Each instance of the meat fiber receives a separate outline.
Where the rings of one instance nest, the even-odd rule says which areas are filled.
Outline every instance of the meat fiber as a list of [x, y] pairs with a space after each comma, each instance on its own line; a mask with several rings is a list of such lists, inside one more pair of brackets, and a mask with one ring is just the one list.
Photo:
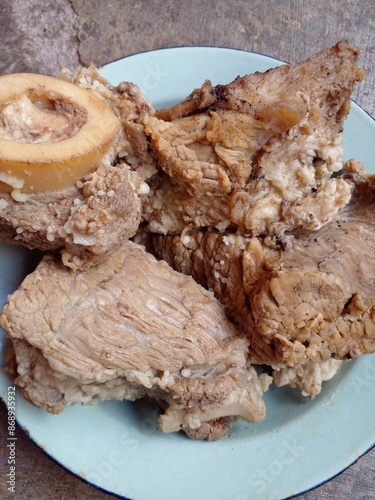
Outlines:
[[192, 437], [203, 439], [218, 439], [225, 434], [231, 421], [237, 416], [253, 423], [265, 418], [265, 408], [261, 393], [268, 387], [269, 378], [258, 375], [247, 359], [248, 342], [227, 319], [222, 307], [211, 293], [199, 286], [193, 279], [175, 271], [165, 263], [159, 262], [138, 245], [129, 242], [116, 249], [101, 263], [87, 270], [72, 272], [51, 256], [46, 256], [33, 273], [27, 276], [21, 286], [9, 299], [0, 317], [0, 323], [12, 341], [14, 354], [9, 363], [9, 371], [27, 399], [37, 406], [58, 414], [69, 404], [109, 399], [120, 400], [146, 397], [161, 403], [166, 410], [160, 418], [161, 428], [166, 432], [183, 430]]
[[207, 81], [184, 101], [169, 109], [160, 110], [153, 116], [145, 115], [143, 121], [153, 154], [164, 172], [153, 189], [145, 212], [150, 232], [180, 234], [185, 228], [202, 227], [236, 230], [247, 236], [279, 234], [298, 227], [316, 230], [326, 224], [350, 200], [350, 186], [344, 179], [331, 176], [342, 168], [342, 154], [341, 139], [344, 121], [350, 109], [350, 97], [356, 82], [363, 78], [364, 71], [356, 66], [357, 51], [343, 41], [301, 63], [281, 66], [262, 73], [257, 73], [238, 78], [228, 85], [213, 86]]
[[247, 238], [242, 235], [211, 231], [193, 230], [181, 236], [154, 236], [154, 246], [158, 254], [176, 269], [191, 275], [201, 284], [212, 291], [225, 307], [228, 315], [247, 335], [250, 341], [250, 358], [252, 362], [268, 364], [277, 369], [302, 365], [312, 362], [325, 362], [330, 359], [345, 360], [375, 352], [375, 270], [373, 265], [375, 242], [375, 176], [367, 176], [360, 164], [350, 160], [346, 166], [345, 181], [352, 185], [354, 190], [350, 204], [340, 211], [331, 222], [316, 232], [303, 229], [296, 230], [277, 240], [257, 237]]
[[61, 190], [40, 192], [27, 195], [26, 201], [16, 201], [10, 193], [0, 192], [0, 241], [22, 245], [28, 248], [60, 252], [65, 265], [74, 269], [88, 267], [98, 262], [111, 250], [135, 234], [141, 220], [143, 198], [149, 189], [144, 180], [156, 172], [151, 156], [147, 154], [147, 141], [142, 127], [138, 122], [144, 114], [153, 112], [152, 106], [141, 94], [135, 85], [126, 82], [115, 88], [99, 76], [94, 66], [82, 70], [74, 80], [72, 75], [65, 74], [64, 79], [70, 78], [76, 84], [89, 89], [108, 104], [119, 118], [123, 126], [113, 147], [94, 172], [75, 185]]

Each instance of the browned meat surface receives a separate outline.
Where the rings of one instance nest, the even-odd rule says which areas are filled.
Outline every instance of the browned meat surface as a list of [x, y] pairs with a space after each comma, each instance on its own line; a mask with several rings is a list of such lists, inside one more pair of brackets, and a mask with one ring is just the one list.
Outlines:
[[285, 231], [300, 227], [316, 230], [328, 222], [350, 199], [350, 185], [342, 178], [333, 178], [332, 174], [342, 169], [341, 137], [344, 120], [350, 108], [350, 97], [355, 84], [363, 78], [364, 72], [356, 66], [357, 52], [344, 41], [300, 63], [281, 66], [263, 73], [257, 73], [238, 78], [230, 84], [213, 87], [208, 81], [181, 103], [170, 109], [159, 110], [154, 116], [146, 115], [143, 120], [153, 154], [164, 172], [158, 184], [154, 185], [145, 213], [150, 231], [164, 234], [171, 233], [179, 234], [187, 227], [201, 227], [237, 229], [244, 235], [281, 234]]
[[152, 107], [140, 93], [136, 86], [128, 83], [113, 87], [98, 75], [93, 66], [81, 70], [75, 80], [76, 84], [89, 89], [106, 102], [120, 119], [123, 126], [114, 145], [94, 172], [75, 185], [65, 189], [28, 194], [25, 201], [16, 201], [10, 193], [0, 192], [0, 241], [23, 245], [31, 249], [57, 251], [61, 253], [64, 264], [74, 269], [88, 267], [98, 262], [111, 250], [135, 234], [140, 222], [142, 210], [142, 201], [149, 188], [144, 180], [155, 172], [152, 159], [147, 153], [147, 141], [142, 127], [138, 122], [144, 114], [153, 112]]
[[193, 230], [181, 236], [154, 236], [154, 243], [158, 254], [175, 268], [193, 276], [202, 285], [212, 290], [224, 305], [230, 318], [245, 331], [250, 340], [250, 357], [253, 362], [268, 364], [277, 368], [288, 366], [305, 365], [308, 361], [321, 362], [333, 358], [344, 360], [375, 352], [375, 272], [373, 261], [375, 242], [375, 176], [365, 176], [362, 165], [352, 161], [346, 166], [346, 182], [354, 185], [354, 192], [350, 203], [335, 216], [334, 220], [316, 232], [300, 229], [277, 240], [266, 238], [247, 238], [239, 235], [209, 231]]
[[265, 417], [265, 408], [262, 395], [269, 382], [267, 376], [258, 376], [247, 360], [248, 341], [238, 333], [226, 317], [222, 307], [212, 294], [201, 287], [191, 278], [175, 271], [165, 263], [159, 262], [141, 247], [129, 242], [114, 251], [101, 263], [87, 270], [72, 272], [51, 256], [45, 257], [34, 272], [26, 277], [19, 289], [11, 296], [0, 317], [0, 324], [13, 342], [14, 356], [10, 363], [10, 372], [26, 397], [34, 404], [53, 413], [60, 413], [67, 404], [108, 399], [136, 399], [146, 396], [162, 403], [166, 409], [159, 421], [164, 432], [183, 430], [194, 438], [217, 439], [227, 432], [228, 425], [236, 416], [255, 423]]

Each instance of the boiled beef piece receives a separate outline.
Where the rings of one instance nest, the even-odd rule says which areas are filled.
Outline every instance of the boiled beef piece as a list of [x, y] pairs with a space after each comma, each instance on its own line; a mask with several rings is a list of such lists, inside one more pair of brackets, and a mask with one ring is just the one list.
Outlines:
[[342, 148], [341, 143], [343, 124], [350, 108], [350, 97], [356, 83], [363, 78], [364, 71], [356, 66], [357, 51], [344, 40], [330, 49], [326, 49], [303, 62], [277, 67], [263, 73], [256, 73], [236, 78], [231, 84], [213, 86], [208, 80], [181, 103], [169, 109], [158, 110], [154, 115], [145, 114], [143, 121], [153, 154], [163, 171], [154, 187], [144, 210], [150, 232], [179, 234], [187, 227], [202, 227], [237, 230], [248, 237], [269, 234], [280, 235], [285, 231], [300, 227], [316, 230], [328, 222], [350, 199], [350, 185], [342, 178], [332, 176], [342, 168]]
[[78, 186], [73, 186], [60, 190], [29, 194], [27, 201], [14, 201], [9, 193], [1, 193], [1, 198], [6, 204], [0, 212], [0, 241], [20, 245], [30, 249], [36, 249], [55, 252], [60, 255], [64, 264], [73, 269], [90, 267], [98, 262], [115, 246], [134, 235], [138, 228], [141, 219], [142, 195], [137, 194], [143, 181], [125, 164], [114, 165], [103, 163]]
[[350, 203], [338, 213], [332, 221], [318, 231], [302, 229], [286, 234], [280, 239], [254, 237], [249, 239], [241, 235], [212, 231], [193, 230], [180, 236], [154, 235], [154, 247], [158, 255], [171, 264], [174, 268], [191, 275], [202, 285], [212, 290], [225, 307], [228, 315], [247, 335], [250, 341], [250, 359], [255, 363], [267, 364], [278, 370], [287, 367], [303, 367], [310, 362], [326, 362], [331, 359], [346, 360], [375, 352], [375, 272], [374, 267], [375, 229], [375, 176], [366, 175], [362, 165], [351, 160], [346, 166], [345, 181], [352, 185], [353, 193]]
[[237, 417], [253, 423], [265, 418], [265, 406], [261, 396], [271, 380], [266, 376], [259, 376], [247, 360], [248, 340], [236, 330], [226, 317], [222, 307], [212, 294], [201, 287], [191, 278], [175, 271], [165, 263], [159, 262], [139, 245], [128, 241], [116, 249], [103, 262], [87, 270], [72, 272], [51, 256], [45, 256], [34, 272], [27, 276], [18, 290], [11, 295], [0, 317], [0, 324], [11, 340], [13, 353], [9, 360], [8, 370], [27, 399], [35, 405], [52, 413], [60, 413], [67, 405], [95, 400], [133, 400], [146, 397], [160, 403], [165, 410], [160, 417], [161, 428], [166, 432], [183, 430], [191, 437], [202, 439], [217, 439], [226, 434], [229, 424]]

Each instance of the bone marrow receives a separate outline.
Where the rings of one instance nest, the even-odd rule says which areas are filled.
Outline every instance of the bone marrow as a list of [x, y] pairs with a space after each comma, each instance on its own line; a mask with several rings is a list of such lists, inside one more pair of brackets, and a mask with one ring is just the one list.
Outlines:
[[25, 193], [48, 191], [66, 188], [94, 170], [113, 144], [120, 129], [120, 122], [111, 109], [101, 100], [88, 90], [63, 80], [43, 75], [24, 74], [3, 75], [0, 80], [0, 190], [5, 191], [21, 190]]

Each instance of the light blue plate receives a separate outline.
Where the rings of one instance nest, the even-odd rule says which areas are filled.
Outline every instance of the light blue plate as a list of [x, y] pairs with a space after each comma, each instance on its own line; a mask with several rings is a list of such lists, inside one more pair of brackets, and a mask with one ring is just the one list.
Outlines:
[[[107, 402], [94, 406], [75, 405], [58, 416], [53, 416], [32, 406], [18, 393], [16, 405], [17, 420], [35, 442], [64, 467], [100, 488], [134, 500], [234, 500], [281, 499], [312, 488], [340, 472], [373, 446], [375, 439], [375, 356], [371, 355], [346, 364], [335, 378], [325, 384], [322, 392], [313, 402], [288, 389], [271, 388], [266, 395], [268, 417], [264, 423], [252, 425], [238, 421], [231, 431], [229, 437], [217, 442], [192, 441], [181, 434], [164, 435], [158, 428], [156, 412], [144, 403]], [[107, 65], [101, 71], [114, 85], [125, 79], [137, 83], [157, 108], [168, 106], [182, 99], [207, 79], [215, 83], [227, 83], [237, 76], [278, 65], [278, 61], [261, 55], [229, 49], [200, 47], [166, 49], [134, 55]], [[344, 140], [346, 158], [354, 157], [364, 162], [369, 172], [375, 173], [375, 122], [361, 109], [354, 104], [346, 125]], [[18, 248], [2, 245], [0, 249], [0, 306], [5, 302], [7, 294], [16, 288], [29, 268], [31, 253]], [[4, 400], [11, 380], [0, 374], [0, 395]]]

